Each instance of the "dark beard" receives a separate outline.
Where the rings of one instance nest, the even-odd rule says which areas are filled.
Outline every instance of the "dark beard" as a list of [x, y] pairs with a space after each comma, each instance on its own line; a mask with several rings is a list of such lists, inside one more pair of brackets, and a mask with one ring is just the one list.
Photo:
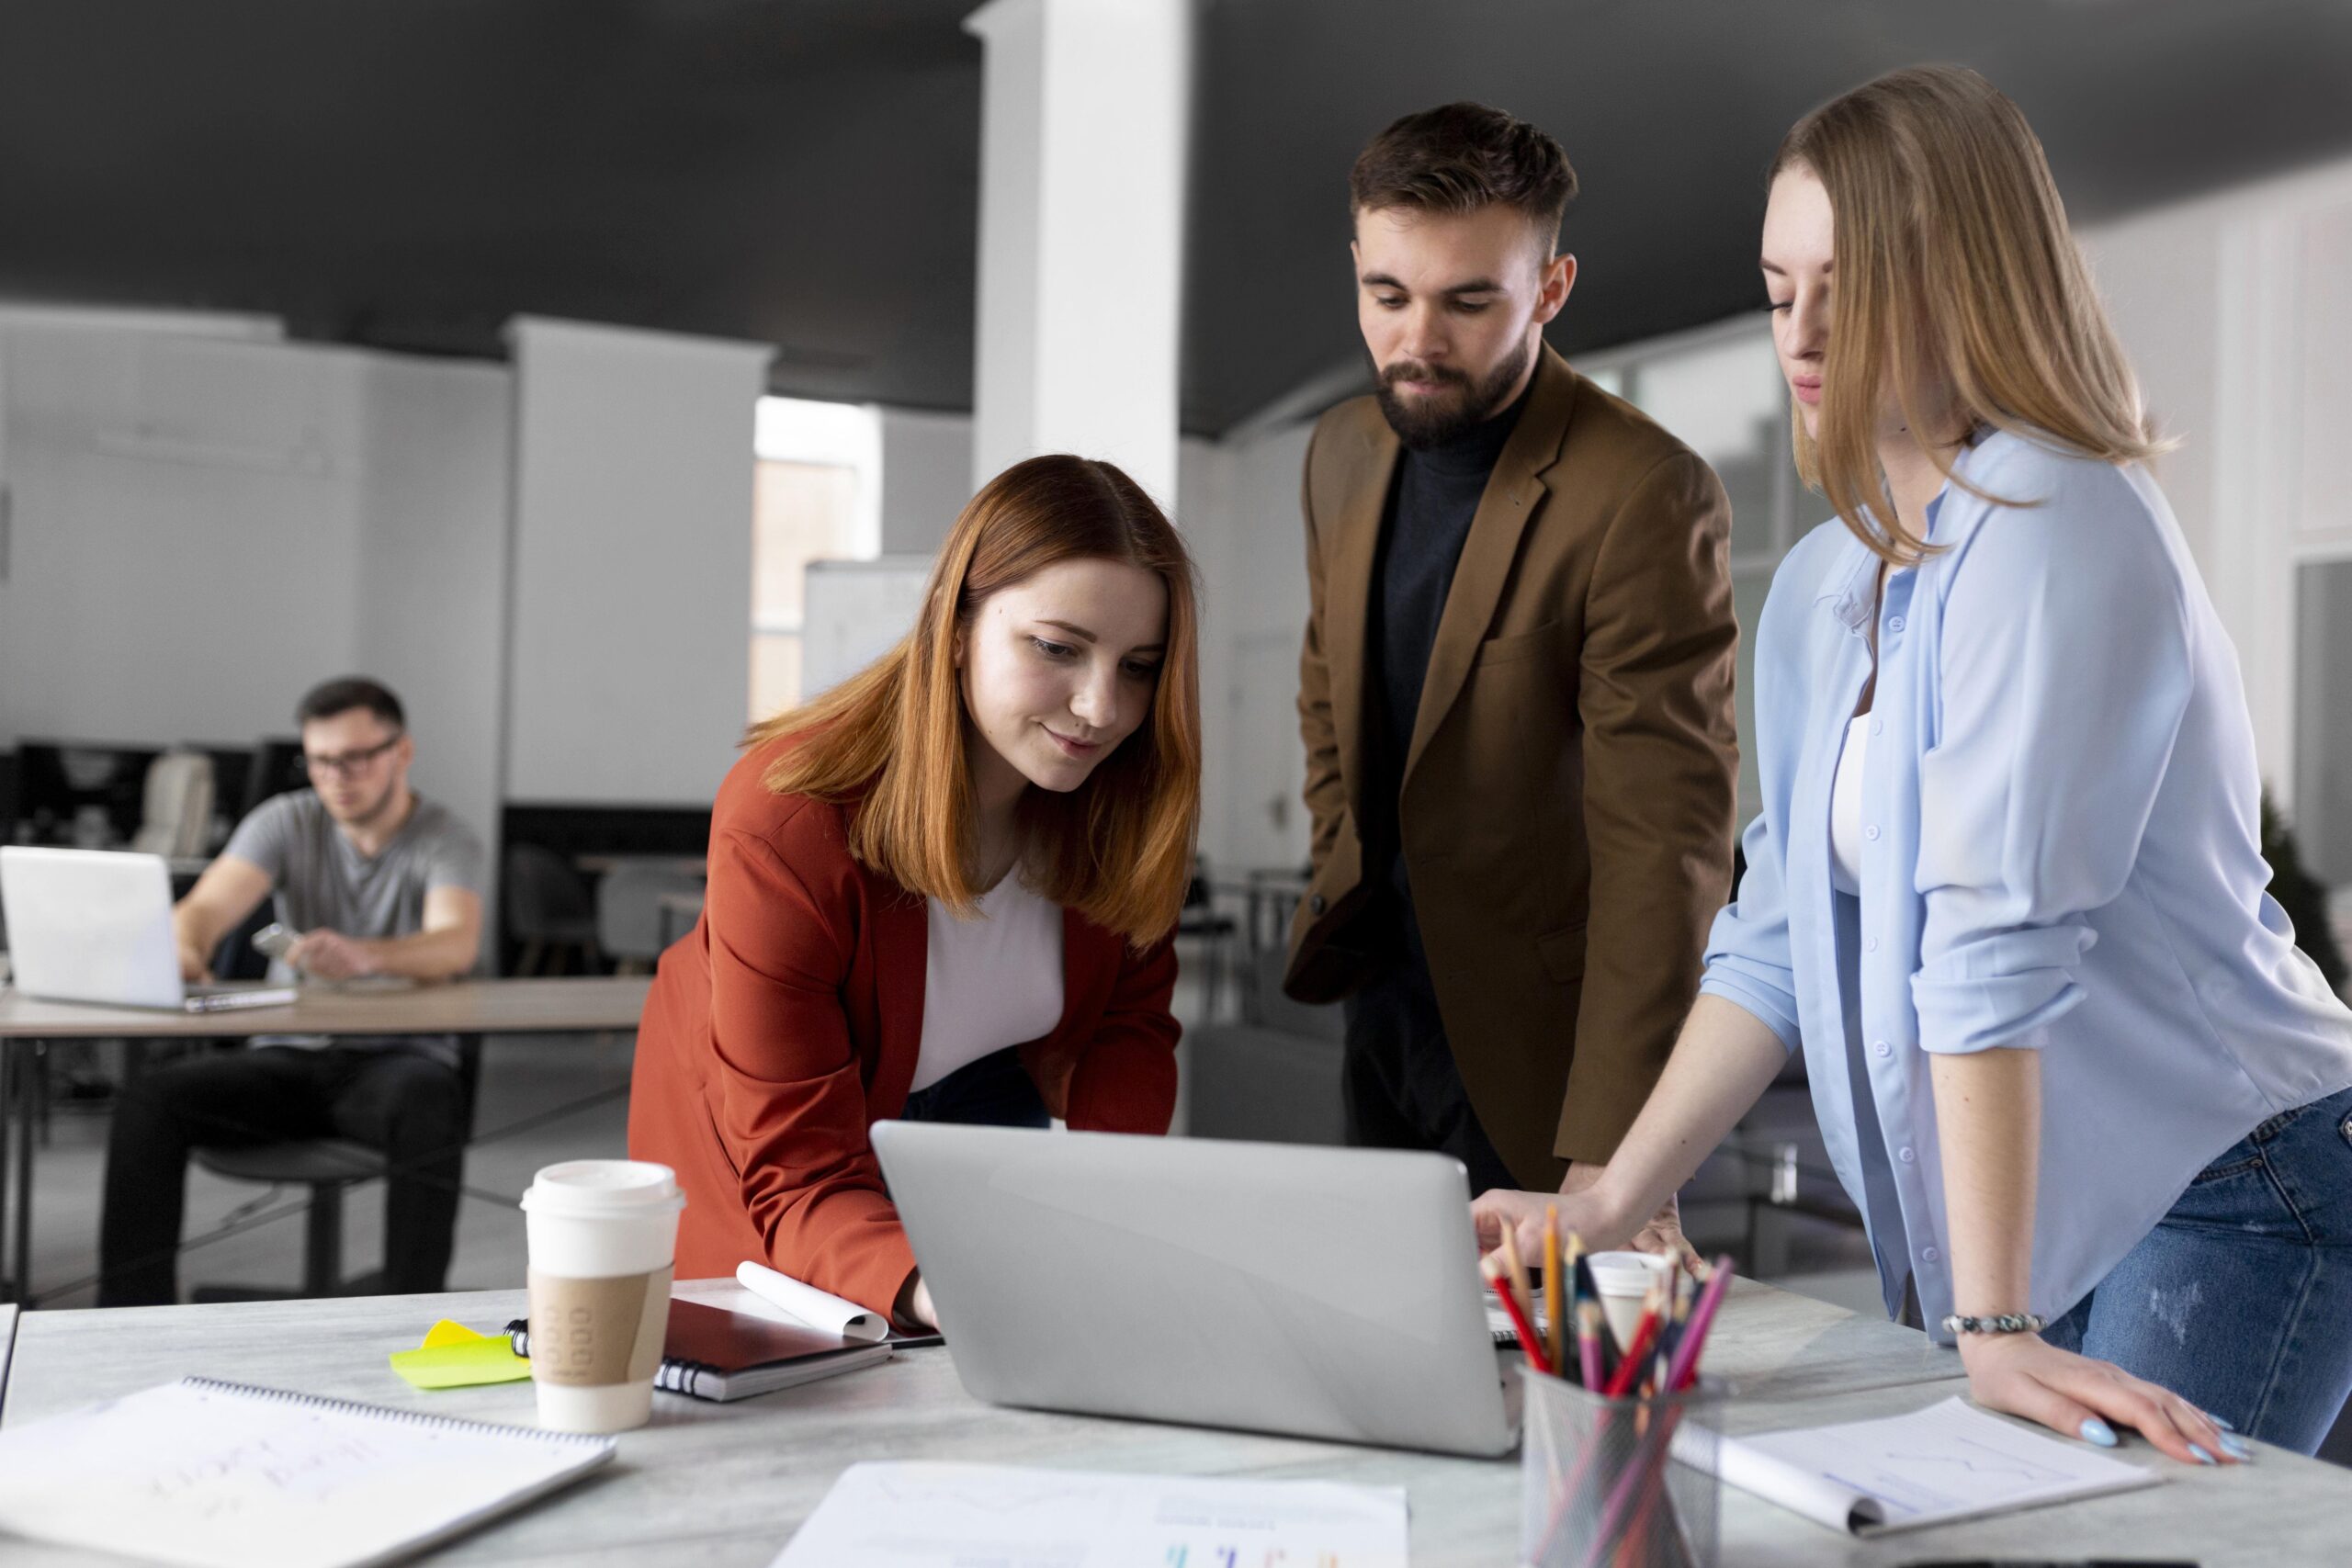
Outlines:
[[[1424, 451], [1453, 442], [1502, 411], [1504, 401], [1532, 362], [1533, 344], [1525, 342], [1476, 386], [1461, 371], [1402, 360], [1384, 372], [1374, 367], [1378, 378], [1375, 395], [1384, 418], [1406, 447]], [[1393, 390], [1393, 381], [1406, 369], [1419, 370], [1426, 378], [1463, 389], [1462, 395], [1407, 406]]]

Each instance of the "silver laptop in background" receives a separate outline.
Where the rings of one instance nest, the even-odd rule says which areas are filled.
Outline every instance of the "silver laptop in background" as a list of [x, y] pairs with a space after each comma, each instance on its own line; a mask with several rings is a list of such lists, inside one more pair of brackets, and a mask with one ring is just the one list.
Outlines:
[[297, 999], [294, 987], [245, 985], [190, 986], [182, 981], [172, 927], [169, 870], [164, 858], [151, 854], [0, 846], [0, 912], [4, 910], [16, 989], [42, 999], [196, 1012], [288, 1005]]
[[991, 1403], [1478, 1455], [1505, 1453], [1517, 1439], [1517, 1381], [1504, 1380], [1483, 1303], [1463, 1166], [1433, 1154], [885, 1122], [870, 1133], [967, 1391]]

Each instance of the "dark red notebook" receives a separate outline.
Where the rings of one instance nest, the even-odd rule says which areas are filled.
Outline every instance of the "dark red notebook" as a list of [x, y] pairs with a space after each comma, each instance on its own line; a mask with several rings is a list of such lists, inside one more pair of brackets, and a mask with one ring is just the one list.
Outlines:
[[[656, 1374], [656, 1389], [720, 1403], [758, 1395], [854, 1371], [891, 1358], [892, 1344], [846, 1341], [813, 1329], [673, 1297], [670, 1307], [662, 1361]], [[528, 1321], [517, 1319], [504, 1325], [515, 1354], [528, 1356]]]

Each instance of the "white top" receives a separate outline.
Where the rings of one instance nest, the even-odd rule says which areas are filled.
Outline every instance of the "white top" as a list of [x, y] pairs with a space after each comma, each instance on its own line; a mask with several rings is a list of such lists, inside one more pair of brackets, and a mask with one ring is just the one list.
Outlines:
[[929, 931], [922, 1032], [910, 1092], [926, 1089], [957, 1069], [1002, 1048], [1042, 1038], [1058, 1025], [1064, 1006], [1062, 909], [1025, 886], [1017, 874], [1009, 874], [979, 900], [979, 917], [962, 920], [935, 898], [928, 901]]
[[1849, 721], [1833, 784], [1830, 826], [1834, 885], [1838, 892], [1855, 896], [1860, 895], [1860, 858], [1861, 840], [1861, 795], [1863, 770], [1869, 747], [1870, 716], [1862, 715]]

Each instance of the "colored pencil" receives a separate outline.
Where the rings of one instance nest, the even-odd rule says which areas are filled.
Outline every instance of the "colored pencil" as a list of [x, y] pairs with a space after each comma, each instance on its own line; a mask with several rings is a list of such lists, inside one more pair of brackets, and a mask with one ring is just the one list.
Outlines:
[[1534, 1315], [1534, 1299], [1516, 1241], [1516, 1225], [1506, 1223], [1501, 1234], [1501, 1255], [1509, 1272], [1510, 1281], [1525, 1315], [1531, 1318]]
[[1727, 1255], [1715, 1259], [1704, 1290], [1701, 1292], [1668, 1369], [1668, 1387], [1670, 1392], [1687, 1389], [1696, 1382], [1697, 1364], [1708, 1333], [1732, 1277], [1731, 1260]]
[[1655, 1285], [1636, 1327], [1634, 1335], [1608, 1385], [1606, 1393], [1609, 1397], [1619, 1398], [1632, 1392], [1657, 1332], [1660, 1315]]
[[1538, 1372], [1549, 1375], [1553, 1369], [1545, 1355], [1542, 1341], [1535, 1334], [1526, 1314], [1504, 1277], [1506, 1267], [1502, 1259], [1490, 1252], [1481, 1262], [1481, 1271], [1501, 1302], [1519, 1337], [1523, 1354]]
[[1555, 1368], [1565, 1368], [1565, 1321], [1561, 1276], [1562, 1252], [1556, 1204], [1546, 1208], [1544, 1231], [1544, 1291], [1547, 1357]]
[[1693, 1293], [1691, 1277], [1678, 1271], [1669, 1275], [1671, 1308], [1661, 1328], [1654, 1356], [1650, 1377], [1656, 1392], [1664, 1393], [1671, 1390], [1670, 1374], [1671, 1358], [1687, 1328]]
[[1601, 1339], [1604, 1325], [1601, 1309], [1597, 1302], [1588, 1298], [1579, 1300], [1576, 1306], [1576, 1327], [1580, 1382], [1588, 1390], [1597, 1394], [1601, 1391], [1605, 1379], [1602, 1362]]

